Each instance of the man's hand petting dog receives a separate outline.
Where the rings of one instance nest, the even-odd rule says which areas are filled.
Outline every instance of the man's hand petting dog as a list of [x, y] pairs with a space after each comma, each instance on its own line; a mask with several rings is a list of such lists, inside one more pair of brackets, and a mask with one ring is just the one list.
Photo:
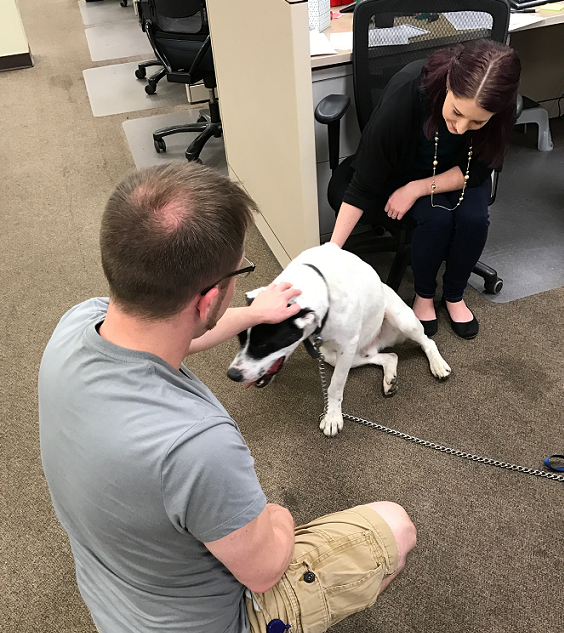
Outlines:
[[282, 282], [277, 284], [272, 283], [263, 290], [259, 292], [248, 308], [253, 313], [253, 321], [257, 324], [262, 323], [275, 324], [295, 316], [301, 309], [297, 303], [291, 303], [289, 301], [303, 292], [288, 282]]

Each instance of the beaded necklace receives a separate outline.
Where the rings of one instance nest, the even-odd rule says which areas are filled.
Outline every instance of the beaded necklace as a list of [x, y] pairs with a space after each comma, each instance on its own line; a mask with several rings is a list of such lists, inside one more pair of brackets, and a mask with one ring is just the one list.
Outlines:
[[435, 143], [433, 165], [433, 171], [431, 189], [431, 206], [437, 208], [442, 208], [449, 211], [453, 211], [460, 205], [464, 198], [465, 191], [469, 177], [469, 171], [472, 154], [472, 145], [470, 145], [468, 153], [468, 159], [466, 171], [464, 178], [464, 183], [458, 203], [452, 208], [448, 208], [438, 204], [434, 204], [433, 199], [436, 187], [435, 180], [436, 170], [438, 163], [437, 157], [438, 155], [438, 148], [439, 134], [437, 130], [434, 139]]

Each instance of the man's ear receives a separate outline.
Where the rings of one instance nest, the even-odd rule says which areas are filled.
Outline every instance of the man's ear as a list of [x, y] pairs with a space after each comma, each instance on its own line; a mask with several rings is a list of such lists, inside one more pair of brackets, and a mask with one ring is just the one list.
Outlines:
[[245, 294], [245, 297], [246, 305], [249, 306], [251, 305], [253, 301], [256, 297], [261, 291], [266, 289], [266, 287], [260, 287], [260, 288], [250, 291]]
[[196, 298], [196, 308], [200, 315], [200, 319], [204, 322], [206, 321], [209, 315], [214, 304], [214, 300], [215, 300], [219, 293], [219, 289], [215, 286], [209, 290], [206, 294], [202, 296], [198, 295]]

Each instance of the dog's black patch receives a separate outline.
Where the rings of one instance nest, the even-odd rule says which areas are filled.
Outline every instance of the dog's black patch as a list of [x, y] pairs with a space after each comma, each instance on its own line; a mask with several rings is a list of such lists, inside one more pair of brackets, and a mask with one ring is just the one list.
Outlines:
[[[250, 338], [248, 350], [248, 354], [255, 359], [261, 359], [266, 357], [271, 354], [284, 349], [292, 344], [300, 341], [303, 336], [303, 329], [296, 325], [294, 320], [312, 311], [308, 309], [302, 309], [298, 314], [278, 324], [260, 324], [250, 329]], [[239, 340], [242, 346], [246, 342], [247, 332], [239, 333]]]

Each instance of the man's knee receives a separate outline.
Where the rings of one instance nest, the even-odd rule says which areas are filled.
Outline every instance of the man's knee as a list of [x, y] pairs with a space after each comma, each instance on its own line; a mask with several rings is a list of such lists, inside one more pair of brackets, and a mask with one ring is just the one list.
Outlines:
[[404, 508], [397, 503], [386, 501], [380, 501], [367, 504], [367, 506], [371, 508], [379, 514], [386, 522], [394, 535], [398, 547], [399, 557], [399, 567], [403, 569], [407, 555], [416, 545], [416, 528]]

